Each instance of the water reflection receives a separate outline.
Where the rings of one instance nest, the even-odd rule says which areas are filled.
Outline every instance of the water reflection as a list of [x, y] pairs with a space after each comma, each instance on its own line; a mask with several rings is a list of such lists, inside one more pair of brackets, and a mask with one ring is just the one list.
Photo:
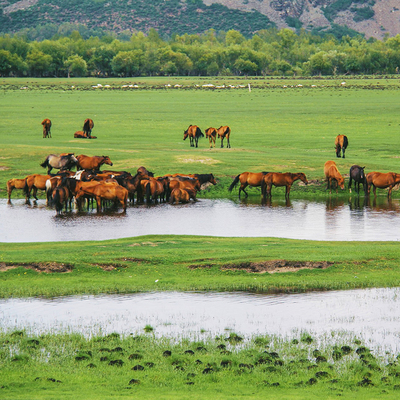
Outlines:
[[196, 203], [181, 205], [160, 204], [155, 206], [137, 205], [129, 207], [126, 214], [115, 212], [99, 213], [92, 211], [79, 213], [75, 212], [56, 217], [55, 211], [45, 206], [44, 199], [30, 205], [25, 205], [23, 200], [13, 200], [13, 205], [7, 205], [6, 200], [0, 200], [0, 242], [27, 242], [113, 239], [151, 234], [168, 234], [201, 235], [236, 237], [275, 237], [316, 240], [370, 240], [377, 241], [400, 240], [400, 205], [399, 200], [388, 199], [387, 197], [368, 198], [355, 196], [345, 198], [332, 195], [321, 201], [314, 201], [299, 199], [286, 200], [277, 196], [261, 204], [259, 198], [240, 200], [208, 200], [202, 199]]

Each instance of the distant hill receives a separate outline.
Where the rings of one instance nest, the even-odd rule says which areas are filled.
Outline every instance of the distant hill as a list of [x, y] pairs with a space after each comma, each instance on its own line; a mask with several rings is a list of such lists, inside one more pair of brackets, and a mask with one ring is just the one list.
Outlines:
[[38, 39], [49, 37], [57, 33], [68, 33], [68, 29], [78, 26], [89, 35], [98, 32], [110, 31], [119, 34], [124, 31], [127, 35], [138, 31], [147, 32], [152, 28], [156, 29], [162, 37], [167, 37], [176, 34], [191, 34], [202, 33], [210, 29], [217, 31], [237, 30], [247, 37], [259, 30], [274, 27], [280, 28], [289, 27], [295, 29], [303, 28], [315, 33], [334, 32], [360, 32], [368, 38], [373, 37], [381, 40], [385, 35], [394, 36], [400, 32], [400, 0], [394, 0], [176, 0], [19, 0], [0, 0], [0, 32], [11, 33], [23, 30], [35, 29], [38, 34]]

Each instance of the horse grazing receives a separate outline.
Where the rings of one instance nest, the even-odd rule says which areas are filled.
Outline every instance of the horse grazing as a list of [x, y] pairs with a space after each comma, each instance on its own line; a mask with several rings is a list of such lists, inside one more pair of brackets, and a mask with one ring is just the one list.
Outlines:
[[84, 124], [82, 130], [86, 135], [89, 139], [91, 137], [91, 133], [94, 126], [94, 123], [92, 119], [85, 119]]
[[281, 186], [286, 186], [285, 198], [289, 198], [290, 190], [292, 185], [296, 180], [300, 180], [307, 185], [308, 181], [305, 174], [300, 172], [301, 173], [278, 173], [272, 172], [265, 175], [262, 180], [262, 187], [261, 185], [262, 190], [263, 198], [266, 199], [266, 196], [271, 197], [271, 192], [272, 186], [278, 187]]
[[14, 189], [24, 189], [25, 187], [26, 182], [26, 178], [21, 179], [15, 178], [14, 178], [7, 181], [7, 191], [8, 199], [7, 203], [10, 204], [11, 204], [11, 194]]
[[169, 201], [171, 204], [188, 203], [190, 200], [191, 196], [190, 189], [184, 189], [176, 188], [172, 190]]
[[57, 155], [53, 154], [48, 155], [44, 162], [39, 165], [44, 168], [48, 168], [47, 174], [50, 174], [51, 170], [54, 168], [62, 170], [70, 170], [77, 165], [78, 161], [74, 154], [75, 153], [68, 153], [64, 154]]
[[348, 140], [347, 136], [343, 135], [337, 135], [335, 142], [336, 155], [339, 159], [341, 156], [340, 154], [342, 150], [342, 157], [345, 158], [345, 151], [348, 146]]
[[217, 130], [215, 128], [211, 127], [205, 130], [205, 135], [209, 140], [210, 148], [215, 147], [216, 138], [217, 134]]
[[240, 193], [242, 190], [245, 194], [247, 199], [248, 195], [248, 194], [245, 190], [246, 186], [258, 187], [262, 185], [264, 175], [268, 173], [268, 172], [253, 173], [251, 172], [244, 172], [235, 177], [235, 178], [230, 186], [229, 186], [228, 190], [230, 193], [239, 181], [240, 181], [239, 196], [240, 199]]
[[74, 134], [74, 138], [80, 138], [93, 139], [97, 139], [97, 137], [95, 136], [88, 136], [87, 133], [86, 133], [82, 131], [76, 131]]
[[229, 127], [230, 126], [221, 126], [217, 131], [218, 137], [221, 138], [221, 148], [223, 148], [223, 141], [226, 137], [227, 141], [227, 148], [229, 148], [231, 147], [229, 139], [230, 138], [231, 130]]
[[349, 180], [348, 187], [351, 193], [351, 189], [352, 181], [354, 181], [354, 187], [357, 194], [359, 194], [359, 189], [361, 183], [363, 186], [364, 192], [366, 196], [368, 193], [368, 186], [366, 176], [364, 170], [365, 167], [361, 167], [358, 165], [353, 165], [350, 169], [349, 176]]
[[388, 193], [388, 197], [391, 197], [391, 193], [393, 188], [396, 184], [400, 183], [400, 174], [395, 173], [391, 172], [388, 173], [372, 172], [368, 173], [366, 177], [368, 186], [368, 193], [369, 195], [371, 186], [373, 186], [374, 197], [376, 194], [376, 188], [384, 189], [389, 187]]
[[86, 170], [92, 170], [96, 171], [100, 169], [101, 165], [106, 164], [112, 166], [113, 164], [108, 156], [91, 156], [93, 157], [88, 156], [81, 154], [83, 155], [78, 155], [76, 158], [78, 162], [77, 165], [77, 170], [85, 169]]
[[193, 147], [198, 147], [198, 140], [200, 137], [204, 137], [204, 135], [198, 126], [194, 125], [190, 125], [187, 130], [184, 131], [183, 141], [184, 139], [185, 141], [188, 136], [190, 140], [190, 146]]
[[51, 120], [46, 118], [41, 123], [43, 127], [43, 138], [47, 138], [45, 137], [51, 138], [51, 127], [52, 125]]
[[[344, 179], [340, 173], [334, 161], [327, 161], [324, 166], [324, 172], [327, 182], [327, 189], [330, 189], [330, 194], [332, 190], [332, 182], [336, 182], [338, 187], [339, 185], [342, 190], [344, 189]], [[336, 191], [338, 191], [337, 187], [336, 186]]]

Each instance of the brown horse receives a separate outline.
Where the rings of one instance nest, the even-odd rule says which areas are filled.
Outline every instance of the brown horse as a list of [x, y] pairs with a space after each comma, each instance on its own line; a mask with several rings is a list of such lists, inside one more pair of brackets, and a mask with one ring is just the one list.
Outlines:
[[210, 148], [215, 147], [216, 138], [217, 134], [217, 130], [215, 128], [211, 127], [205, 130], [205, 135], [209, 140]]
[[266, 196], [271, 197], [271, 192], [272, 186], [278, 187], [282, 186], [286, 186], [285, 198], [289, 198], [290, 190], [292, 185], [296, 180], [300, 180], [307, 185], [308, 181], [305, 174], [300, 172], [301, 173], [276, 173], [272, 172], [264, 175], [262, 182], [262, 192], [264, 200]]
[[217, 131], [218, 137], [221, 138], [221, 148], [223, 148], [223, 141], [226, 137], [227, 141], [227, 148], [229, 148], [231, 147], [229, 139], [230, 139], [231, 129], [228, 127], [230, 126], [221, 126]]
[[239, 181], [240, 181], [239, 196], [240, 199], [240, 193], [242, 190], [245, 194], [247, 198], [248, 197], [248, 193], [244, 190], [247, 186], [258, 187], [262, 185], [264, 175], [268, 173], [268, 172], [253, 173], [251, 172], [244, 172], [235, 177], [235, 178], [232, 183], [228, 189], [230, 193]]
[[74, 138], [82, 138], [93, 139], [97, 139], [97, 137], [95, 136], [88, 136], [87, 133], [86, 133], [82, 131], [76, 131], [74, 134]]
[[172, 190], [169, 201], [172, 204], [184, 203], [188, 203], [190, 200], [191, 195], [190, 194], [188, 189], [184, 189], [176, 188]]
[[345, 158], [345, 151], [348, 146], [348, 140], [347, 136], [343, 135], [337, 135], [335, 142], [336, 155], [339, 159], [341, 156], [341, 150], [342, 152], [342, 157]]
[[[340, 173], [334, 161], [327, 161], [324, 166], [324, 172], [327, 182], [327, 189], [330, 189], [330, 194], [332, 190], [332, 182], [336, 182], [338, 187], [339, 185], [342, 190], [344, 189], [344, 179]], [[336, 191], [338, 191], [338, 189], [336, 186]]]
[[387, 173], [371, 172], [366, 175], [368, 187], [368, 195], [372, 185], [373, 187], [374, 196], [376, 196], [376, 188], [384, 189], [389, 187], [388, 193], [388, 197], [391, 197], [392, 190], [394, 186], [400, 182], [400, 174], [395, 173], [391, 172]]
[[46, 118], [41, 123], [43, 127], [43, 138], [47, 138], [45, 137], [51, 138], [51, 127], [52, 125], [51, 120]]
[[68, 210], [68, 205], [69, 205], [71, 209], [71, 202], [72, 198], [69, 191], [68, 187], [64, 186], [58, 186], [53, 190], [52, 195], [52, 201], [55, 206], [57, 214], [61, 214], [62, 211], [65, 206], [65, 212], [69, 211]]
[[159, 199], [161, 200], [166, 197], [164, 195], [165, 193], [164, 182], [157, 179], [153, 177], [148, 177], [147, 179], [143, 179], [140, 181], [142, 192], [142, 193], [146, 193], [146, 201], [148, 205], [152, 202], [157, 203]]
[[8, 180], [7, 183], [8, 204], [11, 204], [11, 194], [14, 189], [24, 189], [25, 187], [26, 182], [26, 178], [21, 179], [15, 178]]
[[184, 139], [185, 141], [188, 136], [190, 140], [190, 146], [193, 147], [198, 147], [198, 140], [200, 137], [204, 137], [204, 135], [198, 126], [194, 125], [190, 125], [187, 130], [184, 131], [183, 141]]
[[101, 165], [106, 164], [112, 166], [113, 164], [108, 156], [92, 156], [92, 157], [81, 154], [76, 157], [78, 161], [77, 168], [79, 170], [83, 169], [90, 170], [99, 170], [101, 166]]
[[92, 119], [86, 119], [84, 122], [84, 124], [82, 130], [86, 135], [89, 139], [91, 137], [91, 133], [94, 126], [94, 123]]
[[37, 195], [37, 191], [38, 189], [42, 190], [46, 190], [46, 181], [52, 176], [48, 175], [32, 174], [33, 175], [28, 175], [25, 180], [25, 185], [24, 190], [26, 197], [26, 203], [29, 203], [31, 192], [33, 189], [33, 197], [37, 200], [38, 200]]

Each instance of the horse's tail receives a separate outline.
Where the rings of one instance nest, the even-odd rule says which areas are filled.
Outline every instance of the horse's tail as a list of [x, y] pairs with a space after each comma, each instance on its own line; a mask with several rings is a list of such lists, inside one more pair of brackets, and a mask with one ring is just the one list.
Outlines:
[[348, 145], [348, 140], [347, 136], [344, 136], [343, 139], [343, 148], [346, 149]]
[[30, 189], [29, 191], [29, 186], [26, 178], [25, 180], [25, 184], [23, 190], [24, 194], [27, 196], [29, 195]]
[[41, 167], [46, 168], [48, 166], [48, 162], [49, 156], [47, 156], [44, 162], [40, 164]]
[[62, 210], [63, 206], [61, 202], [60, 195], [60, 189], [58, 186], [54, 191], [53, 200], [52, 200], [54, 205], [55, 205], [56, 210], [58, 213]]
[[228, 190], [230, 193], [238, 182], [239, 182], [240, 174], [238, 176], [237, 175], [230, 186], [229, 186]]
[[204, 135], [200, 128], [198, 126], [197, 131], [199, 137], [204, 137]]

